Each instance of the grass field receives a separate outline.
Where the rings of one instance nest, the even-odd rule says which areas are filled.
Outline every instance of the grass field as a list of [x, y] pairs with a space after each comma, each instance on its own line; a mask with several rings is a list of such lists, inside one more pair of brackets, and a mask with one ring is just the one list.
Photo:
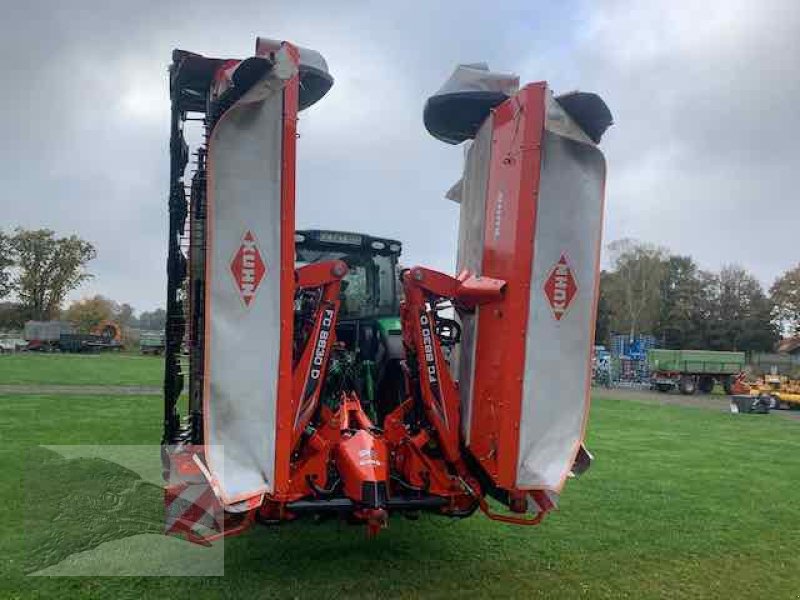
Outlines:
[[131, 354], [62, 354], [18, 353], [20, 354], [0, 356], [0, 384], [81, 385], [125, 385], [158, 386], [163, 382], [163, 361], [156, 357]]
[[[725, 598], [800, 598], [800, 459], [800, 422], [757, 415], [734, 416], [707, 410], [602, 399], [593, 404], [588, 443], [597, 458], [592, 470], [581, 479], [567, 484], [560, 510], [537, 528], [517, 528], [494, 523], [481, 516], [454, 522], [429, 517], [413, 523], [397, 518], [375, 541], [366, 541], [362, 530], [332, 523], [291, 525], [277, 530], [259, 528], [225, 543], [225, 577], [40, 578], [24, 575], [105, 541], [97, 522], [103, 520], [103, 507], [90, 499], [54, 510], [51, 491], [77, 477], [96, 477], [109, 486], [135, 474], [108, 471], [96, 461], [66, 461], [40, 444], [158, 444], [161, 405], [159, 397], [0, 396], [0, 511], [7, 526], [0, 542], [1, 568], [0, 597], [129, 598], [305, 597], [360, 597]], [[161, 500], [157, 490], [144, 487], [129, 511], [158, 513]], [[137, 521], [138, 531], [157, 531], [156, 520]]]

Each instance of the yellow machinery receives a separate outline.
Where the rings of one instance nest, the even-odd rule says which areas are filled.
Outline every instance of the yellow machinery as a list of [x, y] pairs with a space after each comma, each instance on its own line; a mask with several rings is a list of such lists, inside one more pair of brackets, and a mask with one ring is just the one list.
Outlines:
[[774, 374], [766, 374], [755, 382], [749, 385], [749, 394], [752, 396], [766, 396], [770, 398], [770, 408], [775, 409], [796, 407], [800, 408], [800, 380], [792, 380], [786, 376]]
[[103, 337], [104, 341], [110, 342], [121, 343], [122, 339], [122, 331], [120, 326], [115, 322], [108, 320], [104, 320], [91, 330], [92, 335]]

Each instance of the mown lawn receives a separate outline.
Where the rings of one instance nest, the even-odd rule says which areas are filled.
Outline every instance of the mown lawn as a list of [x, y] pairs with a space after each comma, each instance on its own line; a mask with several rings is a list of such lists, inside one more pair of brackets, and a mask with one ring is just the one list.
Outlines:
[[163, 379], [163, 358], [130, 354], [107, 353], [97, 354], [51, 354], [31, 352], [0, 356], [0, 384], [63, 385], [126, 385], [159, 386]]
[[800, 598], [800, 422], [756, 415], [733, 416], [712, 411], [605, 399], [594, 403], [588, 443], [596, 456], [595, 466], [582, 479], [568, 483], [560, 510], [537, 528], [517, 528], [489, 521], [481, 516], [454, 522], [429, 517], [413, 523], [396, 517], [374, 542], [365, 540], [363, 530], [333, 523], [293, 525], [277, 530], [259, 528], [225, 543], [225, 577], [42, 578], [24, 575], [103, 542], [103, 520], [108, 515], [152, 514], [154, 518], [131, 519], [117, 528], [131, 533], [158, 530], [159, 491], [146, 486], [120, 510], [105, 512], [104, 504], [89, 499], [55, 510], [47, 490], [70, 485], [70, 479], [97, 476], [110, 488], [137, 476], [96, 461], [67, 461], [39, 444], [159, 444], [160, 404], [158, 397], [96, 397], [0, 396], [0, 511], [6, 527], [0, 541], [0, 597], [137, 598], [297, 597], [302, 598], [420, 597], [631, 598]]

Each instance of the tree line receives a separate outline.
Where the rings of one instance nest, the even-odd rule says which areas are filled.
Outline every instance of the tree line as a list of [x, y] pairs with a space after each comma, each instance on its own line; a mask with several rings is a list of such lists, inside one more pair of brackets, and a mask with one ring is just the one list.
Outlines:
[[166, 324], [166, 311], [160, 308], [150, 311], [144, 311], [137, 316], [133, 307], [127, 303], [119, 303], [101, 295], [94, 296], [72, 302], [66, 310], [62, 312], [61, 318], [74, 324], [79, 331], [89, 331], [99, 323], [107, 320], [116, 322], [125, 329], [159, 330], [163, 331]]
[[770, 352], [781, 335], [797, 334], [800, 324], [800, 264], [782, 274], [767, 291], [750, 272], [737, 265], [724, 266], [719, 272], [701, 270], [690, 256], [672, 254], [667, 249], [629, 239], [622, 239], [607, 246], [611, 267], [601, 273], [600, 292], [596, 328], [596, 344], [608, 344], [613, 333], [631, 335], [650, 334], [655, 336], [660, 347], [671, 348], [750, 351]]
[[[719, 272], [701, 270], [690, 256], [672, 254], [667, 249], [630, 239], [614, 241], [607, 246], [611, 267], [602, 272], [596, 327], [596, 343], [607, 345], [613, 332], [629, 335], [653, 334], [662, 347], [673, 348], [754, 351], [771, 351], [780, 336], [800, 333], [800, 264], [786, 271], [766, 291], [753, 275], [737, 265], [724, 266]], [[86, 266], [98, 254], [92, 244], [76, 236], [58, 237], [49, 229], [29, 230], [18, 228], [10, 233], [0, 232], [0, 329], [21, 329], [27, 320], [65, 319], [76, 323], [81, 330], [87, 330], [103, 320], [113, 320], [128, 328], [163, 330], [166, 315], [163, 309], [137, 314], [130, 305], [99, 296], [76, 301], [63, 311], [66, 296], [92, 277]], [[13, 296], [13, 301], [2, 301]]]
[[97, 256], [96, 249], [91, 243], [76, 236], [57, 237], [54, 231], [47, 229], [30, 230], [18, 228], [8, 234], [0, 229], [0, 329], [21, 329], [27, 320], [49, 320], [64, 319], [75, 323], [80, 331], [88, 331], [103, 320], [112, 320], [128, 328], [163, 330], [167, 318], [162, 308], [136, 315], [133, 307], [126, 303], [121, 304], [100, 295], [73, 302], [65, 311], [63, 308], [67, 295], [94, 276], [87, 271], [87, 264]]

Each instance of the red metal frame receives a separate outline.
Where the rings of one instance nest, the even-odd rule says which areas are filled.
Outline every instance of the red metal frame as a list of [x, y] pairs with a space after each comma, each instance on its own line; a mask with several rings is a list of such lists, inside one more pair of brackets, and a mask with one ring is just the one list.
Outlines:
[[[343, 392], [336, 411], [319, 403], [336, 336], [342, 279], [348, 271], [344, 261], [328, 261], [294, 269], [295, 174], [299, 76], [298, 69], [283, 89], [283, 129], [281, 139], [281, 258], [280, 341], [274, 493], [249, 499], [242, 513], [226, 515], [223, 532], [197, 540], [190, 526], [184, 532], [192, 541], [207, 542], [216, 537], [241, 533], [257, 520], [281, 521], [297, 518], [302, 502], [326, 504], [330, 498], [352, 502], [350, 515], [366, 523], [371, 534], [384, 525], [393, 500], [436, 500], [426, 505], [453, 516], [463, 516], [479, 508], [493, 520], [535, 526], [553, 505], [545, 492], [514, 490], [518, 446], [522, 373], [534, 237], [546, 87], [544, 83], [532, 84], [494, 110], [490, 171], [486, 211], [497, 218], [487, 219], [482, 272], [492, 276], [478, 277], [466, 271], [454, 277], [423, 267], [414, 267], [402, 275], [405, 298], [401, 306], [402, 335], [406, 356], [404, 367], [408, 397], [384, 419], [381, 431], [368, 419], [355, 392]], [[470, 449], [477, 462], [467, 463], [463, 446], [459, 392], [437, 332], [437, 303], [449, 299], [458, 311], [480, 310], [477, 353], [484, 368], [475, 374]], [[294, 302], [298, 291], [317, 290], [314, 318], [299, 354], [294, 347]], [[512, 512], [525, 513], [531, 498], [539, 510], [531, 519], [492, 513], [484, 497], [490, 491], [502, 491]], [[284, 41], [280, 48], [298, 68], [299, 50]], [[366, 489], [375, 492], [373, 504], [365, 502]]]
[[454, 465], [462, 462], [460, 444], [460, 414], [458, 388], [451, 375], [435, 333], [435, 315], [428, 301], [429, 297], [446, 298], [465, 308], [471, 308], [480, 302], [489, 302], [500, 298], [505, 282], [489, 278], [476, 279], [465, 272], [458, 279], [421, 267], [415, 267], [403, 275], [405, 301], [401, 309], [402, 326], [405, 347], [415, 353], [419, 367], [419, 385], [426, 414], [436, 433], [444, 455], [448, 462]]
[[[347, 273], [347, 264], [337, 260], [303, 266], [295, 271], [295, 290], [319, 290], [313, 326], [293, 370], [292, 395], [291, 457], [287, 464], [288, 475], [285, 488], [258, 501], [238, 515], [225, 515], [222, 531], [204, 536], [195, 535], [189, 522], [174, 529], [192, 542], [206, 544], [220, 537], [241, 533], [258, 520], [275, 522], [296, 519], [296, 501], [327, 503], [326, 497], [340, 490], [342, 499], [352, 501], [350, 516], [365, 523], [370, 536], [386, 526], [392, 499], [410, 490], [421, 498], [439, 498], [438, 510], [445, 515], [464, 516], [479, 508], [491, 519], [512, 524], [537, 525], [552, 505], [542, 492], [529, 492], [541, 510], [531, 518], [492, 513], [480, 483], [462, 457], [458, 386], [452, 378], [437, 334], [434, 303], [447, 298], [464, 311], [501, 300], [504, 294], [505, 281], [475, 277], [466, 272], [455, 278], [418, 266], [403, 274], [405, 300], [401, 307], [403, 338], [407, 356], [406, 381], [411, 392], [408, 398], [384, 419], [382, 430], [376, 428], [363, 409], [356, 393], [344, 393], [336, 410], [318, 404], [332, 349], [336, 343], [335, 329], [340, 303], [341, 278]], [[526, 513], [528, 492], [507, 489], [511, 512]], [[365, 502], [364, 489], [375, 489], [375, 505]], [[335, 464], [339, 479], [330, 482], [330, 466]], [[383, 486], [385, 497], [378, 495], [379, 486]]]
[[518, 454], [521, 398], [525, 350], [525, 331], [527, 326], [537, 208], [541, 154], [541, 138], [544, 125], [546, 84], [541, 82], [525, 86], [519, 93], [496, 108], [493, 114], [492, 149], [487, 197], [486, 215], [495, 215], [494, 219], [486, 219], [482, 273], [510, 282], [501, 306], [480, 311], [477, 334], [480, 344], [476, 346], [475, 357], [476, 370], [473, 381], [473, 410], [470, 428], [470, 450], [498, 486], [510, 490], [515, 484]]
[[[283, 115], [281, 183], [281, 290], [292, 290], [294, 285], [294, 243], [295, 219], [297, 115], [299, 108], [299, 51], [291, 44], [285, 41], [280, 48], [286, 51], [295, 67], [295, 73], [285, 86], [283, 93]], [[292, 363], [293, 315], [293, 295], [285, 292], [281, 298], [281, 339], [279, 365], [278, 399], [276, 413], [277, 428], [275, 450], [275, 494], [287, 493], [290, 483], [289, 465], [294, 439], [293, 429], [289, 426], [295, 414]], [[260, 51], [257, 43], [256, 52]]]
[[[464, 508], [476, 503], [489, 519], [519, 525], [538, 525], [546, 513], [554, 507], [546, 493], [538, 490], [531, 491], [515, 490], [513, 484], [505, 487], [512, 512], [523, 513], [528, 511], [527, 500], [529, 495], [540, 509], [532, 518], [494, 513], [484, 498], [486, 492], [462, 459], [458, 388], [450, 375], [438, 338], [432, 331], [435, 319], [432, 303], [441, 298], [450, 299], [457, 308], [469, 310], [484, 305], [498, 304], [505, 299], [506, 281], [487, 277], [476, 277], [465, 271], [456, 278], [422, 267], [414, 267], [403, 275], [405, 301], [401, 308], [404, 341], [408, 355], [415, 355], [417, 367], [416, 382], [419, 388], [426, 415], [431, 423], [449, 468], [445, 468], [420, 450], [429, 440], [425, 429], [412, 439], [408, 436], [403, 425], [403, 414], [411, 408], [412, 398], [385, 419], [386, 436], [395, 435], [396, 468], [415, 484], [422, 483], [415, 479], [415, 472], [422, 468], [435, 475], [439, 484], [435, 493], [451, 497], [451, 508]], [[415, 379], [415, 373], [409, 373], [409, 379]], [[449, 479], [450, 486], [443, 485]]]
[[340, 305], [341, 280], [348, 271], [347, 266], [343, 261], [334, 260], [303, 266], [296, 271], [297, 289], [321, 288], [320, 302], [314, 327], [304, 350], [298, 362], [294, 367], [293, 378], [292, 412], [293, 416], [292, 449], [296, 449], [297, 445], [304, 430], [317, 408], [331, 350], [336, 342], [335, 326]]

